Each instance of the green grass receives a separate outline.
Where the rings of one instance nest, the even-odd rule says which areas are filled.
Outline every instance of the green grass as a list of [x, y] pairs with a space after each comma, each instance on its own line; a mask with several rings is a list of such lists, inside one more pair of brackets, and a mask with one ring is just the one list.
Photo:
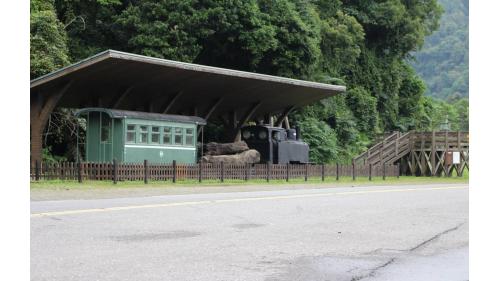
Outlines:
[[175, 183], [168, 181], [150, 181], [147, 185], [142, 181], [119, 181], [116, 185], [111, 181], [85, 181], [79, 184], [77, 181], [61, 180], [44, 180], [36, 182], [32, 181], [30, 184], [31, 189], [71, 189], [114, 188], [160, 187], [218, 186], [241, 185], [275, 185], [298, 184], [319, 184], [323, 183], [327, 184], [350, 185], [366, 185], [371, 184], [375, 185], [388, 184], [414, 184], [437, 183], [464, 183], [468, 182], [468, 172], [462, 177], [424, 177], [402, 176], [399, 179], [395, 177], [387, 177], [385, 181], [380, 177], [374, 177], [371, 182], [367, 177], [358, 177], [355, 181], [350, 177], [342, 177], [337, 181], [335, 177], [326, 177], [324, 182], [318, 177], [309, 178], [307, 182], [302, 178], [290, 179], [290, 181], [282, 180], [271, 180], [268, 182], [265, 180], [257, 180], [253, 179], [248, 181], [240, 180], [224, 180], [224, 183], [219, 180], [205, 180], [200, 183], [196, 180], [179, 180]]

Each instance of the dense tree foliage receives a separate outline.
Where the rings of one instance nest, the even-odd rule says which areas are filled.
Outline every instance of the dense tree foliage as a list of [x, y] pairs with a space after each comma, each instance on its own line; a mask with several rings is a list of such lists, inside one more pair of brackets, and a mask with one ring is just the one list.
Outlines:
[[31, 78], [35, 78], [64, 66], [69, 63], [67, 43], [67, 36], [63, 25], [56, 16], [53, 0], [32, 0], [30, 7], [30, 74]]
[[418, 72], [427, 84], [427, 94], [433, 97], [444, 99], [455, 97], [468, 97], [468, 45], [469, 41], [468, 24], [468, 0], [438, 0], [444, 8], [444, 13], [441, 20], [439, 29], [435, 33], [428, 37], [422, 50], [415, 53], [415, 60], [413, 64]]
[[[437, 29], [442, 10], [436, 0], [379, 0], [208, 0], [101, 0], [97, 1], [55, 0], [56, 18], [52, 2], [46, 0], [52, 12], [52, 18], [46, 22], [56, 34], [42, 33], [58, 52], [51, 56], [54, 66], [82, 59], [106, 49], [114, 49], [158, 57], [328, 83], [347, 85], [347, 92], [300, 109], [290, 116], [291, 124], [303, 127], [303, 137], [311, 146], [311, 160], [320, 162], [347, 161], [368, 146], [379, 133], [389, 130], [431, 129], [447, 115], [439, 112], [448, 112], [449, 121], [466, 111], [453, 115], [447, 106], [424, 97], [425, 85], [406, 61], [423, 46], [425, 37]], [[54, 69], [32, 67], [32, 73], [42, 74]], [[40, 57], [32, 52], [32, 60]]]

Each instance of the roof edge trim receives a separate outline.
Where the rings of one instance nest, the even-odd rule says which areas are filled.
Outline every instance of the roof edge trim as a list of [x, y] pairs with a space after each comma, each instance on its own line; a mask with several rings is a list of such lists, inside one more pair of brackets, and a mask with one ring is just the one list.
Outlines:
[[36, 78], [30, 81], [30, 89], [37, 86], [48, 82], [60, 77], [64, 75], [89, 66], [100, 61], [107, 59], [111, 57], [111, 50], [107, 50], [102, 52], [101, 52], [92, 56], [70, 65], [59, 69], [49, 73]]
[[146, 62], [148, 63], [179, 68], [187, 70], [203, 72], [229, 76], [232, 76], [250, 79], [254, 79], [274, 82], [317, 88], [342, 92], [346, 90], [346, 86], [335, 85], [296, 79], [278, 76], [257, 73], [237, 70], [217, 67], [169, 60], [135, 54], [112, 50], [110, 50], [110, 57], [141, 62]]
[[34, 79], [30, 81], [30, 88], [38, 86], [78, 70], [89, 66], [95, 63], [111, 58], [154, 64], [162, 66], [167, 66], [175, 68], [221, 75], [260, 80], [306, 87], [328, 90], [339, 92], [345, 92], [347, 87], [343, 86], [327, 84], [323, 83], [301, 80], [283, 77], [237, 70], [216, 67], [190, 63], [176, 61], [140, 55], [113, 50], [107, 50], [78, 62], [62, 68]]

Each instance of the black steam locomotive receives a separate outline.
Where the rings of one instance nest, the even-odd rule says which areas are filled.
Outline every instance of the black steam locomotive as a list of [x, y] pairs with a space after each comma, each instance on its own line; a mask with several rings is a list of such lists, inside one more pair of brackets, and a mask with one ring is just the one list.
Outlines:
[[246, 142], [249, 148], [257, 150], [261, 156], [261, 162], [269, 162], [275, 164], [298, 163], [309, 163], [309, 148], [308, 144], [300, 140], [300, 131], [295, 129], [286, 129], [278, 127], [273, 127], [265, 125], [245, 126], [241, 131], [242, 140]]

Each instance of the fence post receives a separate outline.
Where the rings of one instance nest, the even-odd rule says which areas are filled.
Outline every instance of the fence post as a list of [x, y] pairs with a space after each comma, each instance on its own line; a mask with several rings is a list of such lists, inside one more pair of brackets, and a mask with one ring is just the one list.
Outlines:
[[286, 180], [288, 183], [289, 179], [289, 171], [290, 165], [288, 162], [286, 165]]
[[308, 181], [308, 169], [309, 165], [307, 162], [305, 165], [305, 181]]
[[352, 161], [352, 175], [353, 181], [356, 180], [355, 166], [355, 162], [353, 158]]
[[382, 168], [383, 172], [382, 170], [383, 174], [383, 180], [387, 179], [386, 178], [386, 163], [385, 162], [381, 165], [383, 165]]
[[252, 164], [246, 163], [245, 162], [244, 171], [244, 180], [247, 181], [248, 181], [249, 177], [249, 172], [251, 165]]
[[149, 172], [148, 165], [148, 161], [146, 160], [144, 160], [144, 183], [147, 184], [148, 182], [148, 176]]
[[90, 170], [91, 178], [92, 180], [96, 180], [97, 178], [97, 174], [95, 164], [96, 163], [92, 162], [90, 164]]
[[321, 180], [324, 181], [325, 179], [325, 165], [326, 164], [322, 163], [321, 168]]
[[62, 162], [58, 162], [57, 165], [57, 166], [59, 170], [59, 178], [60, 180], [64, 180], [65, 179], [64, 176], [64, 168], [62, 164]]
[[268, 182], [270, 181], [270, 177], [271, 163], [269, 160], [267, 163], [267, 167], [266, 171], [267, 169], [266, 177], [266, 181]]
[[113, 184], [117, 184], [117, 161], [114, 157], [113, 162]]
[[174, 159], [172, 163], [173, 171], [172, 182], [175, 183], [176, 183], [177, 171], [176, 159], [175, 161]]
[[398, 180], [400, 176], [400, 163], [397, 163], [396, 166], [396, 174]]
[[369, 167], [369, 181], [373, 180], [372, 179], [372, 165], [370, 162]]
[[77, 179], [79, 183], [82, 183], [82, 165], [79, 159], [77, 162]]
[[35, 180], [38, 181], [40, 180], [40, 162], [41, 161], [37, 160], [35, 162]]
[[340, 164], [336, 163], [336, 179], [338, 182], [339, 178], [339, 165]]
[[202, 175], [203, 167], [202, 169], [203, 163], [201, 162], [197, 164], [199, 165], [198, 169], [199, 167], [198, 172], [198, 180], [200, 184], [202, 181]]
[[221, 162], [220, 165], [220, 181], [223, 182], [224, 182], [224, 162]]

